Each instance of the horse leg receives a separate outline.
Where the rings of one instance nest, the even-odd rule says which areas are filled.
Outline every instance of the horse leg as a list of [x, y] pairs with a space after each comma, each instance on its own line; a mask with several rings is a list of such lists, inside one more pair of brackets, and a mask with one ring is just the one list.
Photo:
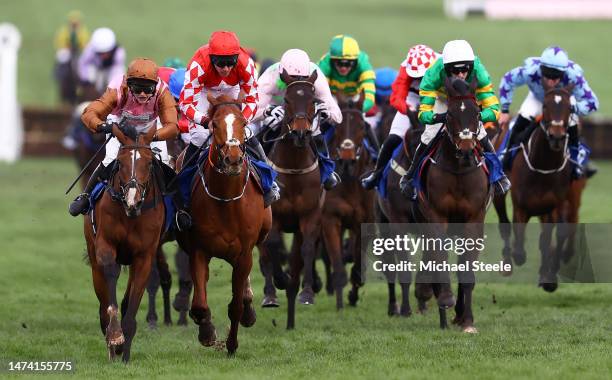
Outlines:
[[256, 312], [253, 306], [253, 293], [250, 281], [250, 277], [247, 277], [246, 285], [244, 289], [243, 300], [244, 307], [242, 315], [240, 322], [241, 325], [248, 328], [254, 325], [256, 321]]
[[351, 246], [352, 250], [353, 263], [350, 274], [350, 279], [352, 287], [348, 295], [349, 304], [355, 307], [358, 300], [358, 289], [364, 285], [364, 282], [362, 274], [362, 263], [361, 248], [362, 244], [361, 239], [362, 239], [360, 226], [352, 231], [352, 235], [353, 237]]
[[[499, 229], [500, 235], [504, 242], [504, 246], [502, 252], [502, 257], [504, 264], [512, 265], [511, 250], [510, 246], [511, 230], [511, 225], [507, 214], [506, 203], [506, 198], [505, 194], [494, 196], [493, 203], [499, 219]], [[504, 276], [510, 276], [512, 273], [511, 269], [510, 271], [505, 271], [501, 273]]]
[[248, 277], [252, 267], [252, 252], [246, 251], [242, 251], [240, 257], [239, 262], [233, 264], [232, 279], [232, 299], [228, 307], [228, 316], [231, 322], [230, 329], [226, 342], [226, 347], [229, 355], [234, 355], [238, 347], [238, 340], [237, 336], [239, 324], [243, 316], [244, 306], [243, 302], [244, 298], [244, 293], [247, 286]]
[[314, 304], [313, 273], [315, 253], [315, 244], [320, 232], [320, 210], [318, 208], [309, 215], [299, 219], [300, 233], [302, 236], [300, 250], [303, 261], [303, 288], [299, 295], [299, 300], [301, 304], [308, 305]]
[[[402, 299], [400, 311], [400, 315], [403, 317], [408, 317], [412, 315], [412, 312], [409, 300], [409, 290], [410, 284], [412, 280], [412, 275], [410, 271], [402, 271], [398, 273], [398, 278], [400, 285], [402, 295]], [[402, 251], [397, 255], [400, 261], [408, 262], [410, 258], [407, 252]]]
[[208, 347], [214, 345], [217, 337], [216, 332], [211, 320], [211, 313], [207, 303], [207, 296], [206, 287], [209, 277], [209, 266], [210, 258], [205, 255], [202, 250], [196, 250], [190, 254], [190, 265], [194, 290], [191, 308], [189, 315], [199, 327], [198, 339], [201, 344]]
[[[442, 306], [438, 305], [439, 317], [439, 324], [441, 329], [447, 329], [448, 327], [446, 312], [447, 308]], [[432, 286], [433, 293], [437, 299], [439, 299], [442, 289], [441, 284], [439, 283], [433, 283]]]
[[264, 241], [265, 250], [272, 265], [273, 273], [273, 282], [276, 288], [280, 290], [286, 289], [289, 279], [287, 275], [283, 270], [281, 262], [282, 262], [285, 249], [283, 240], [282, 239], [282, 233], [275, 222], [265, 242]]
[[332, 275], [332, 270], [331, 261], [328, 253], [325, 247], [325, 244], [322, 244], [320, 247], [321, 258], [324, 264], [325, 273], [326, 277], [325, 288], [328, 295], [333, 295], [334, 291]]
[[131, 348], [131, 344], [136, 332], [137, 327], [136, 316], [139, 306], [147, 284], [152, 265], [153, 252], [145, 253], [138, 255], [135, 254], [132, 265], [133, 269], [129, 270], [132, 277], [127, 311], [121, 322], [121, 327], [125, 335], [125, 342], [123, 348], [123, 353], [122, 360], [127, 363], [130, 358]]
[[171, 315], [170, 308], [170, 291], [172, 283], [172, 279], [171, 275], [165, 254], [160, 245], [159, 250], [157, 257], [157, 266], [160, 280], [160, 284], [162, 289], [163, 302], [164, 320], [164, 325], [168, 326], [172, 325]]
[[323, 219], [322, 228], [323, 241], [333, 267], [332, 280], [336, 296], [336, 306], [337, 310], [343, 309], [343, 289], [348, 281], [347, 274], [342, 259], [342, 241], [341, 237], [342, 231], [340, 219], [327, 217]]
[[118, 312], [116, 290], [117, 281], [119, 277], [121, 266], [115, 263], [109, 263], [102, 266], [109, 299], [108, 305], [106, 312], [109, 315], [108, 324], [105, 329], [107, 346], [109, 353], [109, 358], [114, 359], [115, 354], [121, 353], [125, 338], [124, 333], [117, 317]]
[[398, 316], [399, 314], [399, 306], [396, 299], [395, 284], [394, 282], [388, 282], [388, 316], [392, 317], [394, 316]]
[[267, 253], [263, 244], [261, 244], [259, 250], [260, 254], [259, 259], [260, 270], [264, 278], [264, 287], [263, 291], [264, 295], [261, 306], [264, 308], [272, 308], [279, 307], [279, 303], [276, 294], [276, 290], [273, 283], [273, 271], [272, 264]]
[[179, 312], [179, 318], [176, 324], [186, 326], [187, 324], [187, 314], [189, 310], [189, 298], [193, 285], [190, 272], [189, 263], [189, 257], [186, 252], [179, 247], [175, 256], [175, 262], [179, 277], [179, 290], [175, 296], [173, 304], [174, 309]]
[[513, 231], [515, 236], [513, 249], [512, 256], [515, 264], [519, 266], [523, 265], [526, 261], [526, 254], [524, 246], [525, 242], [525, 235], [526, 225], [529, 220], [529, 217], [525, 210], [515, 207], [513, 213]]
[[461, 282], [459, 282], [458, 285], [457, 300], [455, 306], [455, 316], [451, 323], [456, 325], [460, 325], [463, 323], [465, 306], [464, 293], [464, 288]]
[[555, 259], [553, 256], [554, 252], [551, 247], [552, 235], [554, 226], [552, 213], [540, 216], [541, 227], [541, 231], [539, 243], [539, 247], [541, 255], [541, 263], [539, 271], [539, 286], [548, 292], [554, 292], [558, 286], [557, 275], [553, 268]]
[[[148, 294], [148, 309], [146, 317], [146, 321], [150, 329], [155, 329], [157, 325], [158, 316], [156, 312], [156, 298], [157, 292], [160, 286], [160, 277], [159, 273], [157, 260], [153, 260], [150, 274], [146, 289]], [[160, 248], [158, 248], [158, 255]]]
[[295, 303], [300, 281], [300, 275], [303, 265], [303, 261], [299, 251], [302, 237], [299, 232], [296, 232], [293, 239], [289, 262], [289, 280], [287, 284], [286, 292], [288, 301], [288, 308], [287, 329], [295, 329]]

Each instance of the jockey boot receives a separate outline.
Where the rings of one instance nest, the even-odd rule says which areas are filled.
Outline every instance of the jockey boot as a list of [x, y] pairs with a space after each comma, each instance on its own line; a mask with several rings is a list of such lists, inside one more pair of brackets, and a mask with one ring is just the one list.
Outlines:
[[374, 129], [370, 124], [366, 122], [365, 124], [366, 124], [365, 128], [366, 136], [368, 140], [376, 151], [378, 151], [381, 147], [377, 137], [374, 131]]
[[[175, 225], [179, 231], [185, 231], [191, 228], [192, 224], [192, 220], [191, 216], [187, 210], [188, 209], [179, 188], [178, 181], [175, 180], [176, 174], [171, 167], [159, 161], [159, 164], [163, 171], [164, 181], [164, 187], [167, 195], [171, 193], [172, 201], [176, 209], [175, 218]], [[172, 181], [172, 186], [168, 186]]]
[[[247, 151], [249, 153], [257, 160], [268, 164], [268, 159], [263, 147], [259, 141], [256, 137], [252, 137], [246, 141]], [[268, 207], [274, 202], [280, 199], [280, 189], [275, 181], [273, 181], [270, 190], [264, 194], [264, 208]]]
[[[322, 155], [328, 158], [330, 158], [327, 145], [324, 136], [322, 134], [312, 137], [316, 150], [317, 155]], [[329, 177], [323, 184], [324, 189], [329, 191], [334, 188], [339, 184], [341, 180], [337, 173], [336, 174], [334, 170]]]
[[[509, 180], [506, 175], [502, 171], [502, 178], [495, 182], [495, 192], [498, 194], [504, 194], [510, 189], [511, 185]], [[495, 150], [488, 137], [485, 135], [484, 139], [479, 140], [481, 146], [484, 152], [490, 153], [494, 155], [496, 154]]]
[[364, 175], [361, 180], [361, 184], [363, 188], [369, 190], [375, 187], [379, 181], [381, 176], [393, 153], [397, 146], [402, 142], [402, 138], [396, 135], [390, 134], [384, 142], [380, 150], [376, 165], [374, 170]]
[[109, 164], [106, 168], [101, 162], [94, 171], [90, 177], [83, 192], [77, 196], [74, 201], [70, 204], [69, 208], [69, 212], [71, 216], [76, 216], [80, 214], [86, 214], [89, 208], [89, 200], [90, 194], [98, 183], [105, 180], [108, 180], [112, 171], [113, 163]]
[[524, 135], [522, 133], [532, 122], [528, 119], [524, 117], [519, 114], [516, 119], [512, 129], [511, 129], [509, 138], [508, 139], [508, 143], [506, 147], [506, 151], [503, 158], [502, 163], [503, 169], [506, 173], [510, 171], [511, 155], [510, 149], [516, 145]]
[[433, 140], [429, 144], [425, 144], [421, 141], [415, 150], [413, 159], [407, 172], [400, 180], [400, 188], [403, 195], [415, 201], [417, 196], [416, 191], [413, 183], [413, 179], [415, 172], [423, 158], [429, 151], [432, 144], [435, 139], [431, 139]]
[[[597, 173], [597, 168], [592, 165], [589, 160], [583, 167], [574, 162], [572, 175], [572, 179], [578, 179], [585, 175], [588, 178], [592, 177], [593, 175]], [[570, 125], [568, 128], [568, 143], [570, 147], [577, 152], [580, 146], [578, 131], [578, 125]]]
[[195, 145], [190, 143], [187, 147], [184, 157], [182, 167], [191, 166], [195, 164], [196, 164], [197, 158], [193, 158], [193, 156], [197, 154], [200, 150], [200, 148], [199, 147]]

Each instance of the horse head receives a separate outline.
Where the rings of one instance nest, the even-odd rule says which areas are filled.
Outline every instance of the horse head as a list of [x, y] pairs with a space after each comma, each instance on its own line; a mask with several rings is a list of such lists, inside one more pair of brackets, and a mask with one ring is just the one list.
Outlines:
[[330, 145], [330, 152], [334, 160], [339, 161], [338, 169], [340, 176], [347, 170], [349, 175], [353, 175], [354, 164], [360, 159], [363, 149], [363, 142], [366, 135], [366, 122], [363, 116], [362, 109], [365, 95], [362, 91], [358, 99], [348, 98], [339, 93], [335, 94], [340, 109], [342, 113], [343, 119], [341, 123], [335, 127], [333, 139]]
[[475, 93], [477, 86], [477, 81], [475, 77], [470, 84], [459, 78], [446, 78], [445, 82], [445, 86], [448, 97], [448, 106], [446, 126], [447, 134], [457, 150], [457, 156], [467, 159], [472, 156], [474, 151], [480, 126], [480, 122], [479, 118], [480, 110], [476, 100]]
[[315, 116], [315, 89], [314, 84], [318, 75], [316, 69], [309, 77], [301, 78], [290, 77], [284, 69], [281, 75], [281, 79], [288, 85], [284, 99], [285, 117], [281, 124], [288, 126], [290, 135], [295, 136], [294, 140], [294, 144], [299, 147], [305, 146], [306, 137], [312, 133], [312, 126]]
[[562, 87], [550, 87], [544, 84], [544, 88], [545, 92], [542, 110], [542, 119], [540, 124], [546, 134], [547, 140], [552, 151], [560, 151], [564, 149], [566, 140], [568, 136], [567, 132], [572, 105], [571, 104], [571, 94], [573, 89], [573, 85]]
[[140, 215], [142, 206], [147, 196], [149, 189], [152, 175], [153, 155], [150, 145], [156, 131], [156, 125], [154, 121], [144, 133], [138, 133], [135, 129], [129, 130], [124, 129], [115, 124], [113, 127], [113, 134], [121, 144], [117, 158], [118, 165], [119, 169], [117, 174], [119, 182], [119, 192], [117, 196], [121, 202], [128, 217], [135, 217]]
[[247, 122], [241, 111], [241, 103], [227, 96], [223, 95], [216, 98], [209, 93], [208, 100], [210, 104], [209, 113], [210, 120], [209, 127], [212, 133], [213, 139], [209, 156], [209, 161], [217, 171], [224, 174], [233, 176], [241, 174], [244, 162], [245, 154], [246, 128]]

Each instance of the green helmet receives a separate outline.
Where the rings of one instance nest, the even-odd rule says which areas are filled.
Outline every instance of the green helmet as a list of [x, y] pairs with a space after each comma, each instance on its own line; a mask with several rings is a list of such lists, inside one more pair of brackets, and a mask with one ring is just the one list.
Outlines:
[[165, 60], [162, 65], [164, 67], [168, 67], [176, 69], [183, 68], [186, 66], [184, 61], [181, 59], [177, 57], [170, 57]]
[[331, 59], [351, 60], [355, 60], [359, 57], [360, 51], [359, 46], [357, 42], [353, 37], [346, 35], [337, 35], [331, 40], [329, 53]]

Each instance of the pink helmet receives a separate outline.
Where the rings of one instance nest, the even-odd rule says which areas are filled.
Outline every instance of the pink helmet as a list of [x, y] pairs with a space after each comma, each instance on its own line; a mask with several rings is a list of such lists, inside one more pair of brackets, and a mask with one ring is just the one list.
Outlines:
[[405, 62], [407, 75], [413, 78], [420, 78], [424, 76], [425, 72], [436, 60], [440, 56], [433, 49], [426, 45], [419, 44], [412, 47], [408, 52], [407, 57]]
[[310, 60], [308, 55], [305, 51], [298, 49], [288, 49], [282, 56], [280, 62], [279, 72], [286, 70], [287, 74], [291, 76], [310, 76]]

